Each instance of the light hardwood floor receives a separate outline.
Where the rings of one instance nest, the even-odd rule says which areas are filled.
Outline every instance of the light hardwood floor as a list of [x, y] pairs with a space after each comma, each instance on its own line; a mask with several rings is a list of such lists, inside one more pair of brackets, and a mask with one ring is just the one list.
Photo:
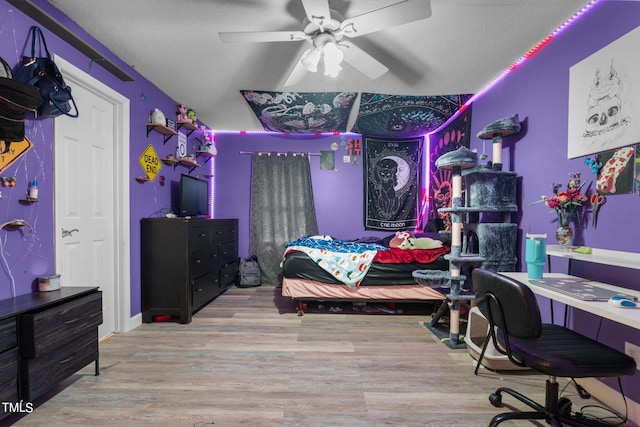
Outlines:
[[[417, 315], [320, 313], [309, 313], [299, 317], [290, 302], [283, 302], [276, 287], [262, 287], [248, 289], [232, 288], [196, 314], [191, 324], [163, 323], [145, 324], [133, 331], [111, 337], [100, 345], [101, 376], [93, 376], [92, 364], [37, 403], [35, 411], [21, 418], [8, 420], [20, 426], [183, 426], [187, 427], [258, 426], [434, 426], [487, 426], [492, 416], [510, 408], [493, 408], [487, 396], [499, 386], [511, 386], [542, 402], [545, 376], [523, 373], [482, 371], [475, 377], [473, 361], [466, 350], [452, 350], [438, 341], [422, 323], [431, 319], [427, 311]], [[583, 405], [570, 384], [563, 393], [576, 404]], [[520, 421], [502, 424], [506, 426], [547, 425]], [[524, 406], [505, 396], [504, 402], [519, 408]]]

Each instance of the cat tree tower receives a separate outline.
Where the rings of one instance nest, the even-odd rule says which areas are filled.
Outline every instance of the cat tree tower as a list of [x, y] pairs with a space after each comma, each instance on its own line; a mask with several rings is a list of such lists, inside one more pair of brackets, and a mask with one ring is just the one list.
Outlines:
[[516, 201], [516, 173], [502, 171], [502, 138], [520, 132], [520, 125], [517, 114], [509, 118], [499, 120], [485, 127], [477, 136], [481, 139], [493, 139], [493, 163], [489, 165], [478, 165], [477, 154], [465, 147], [446, 153], [436, 160], [437, 169], [451, 170], [452, 206], [445, 208], [439, 208], [438, 212], [447, 212], [451, 214], [451, 252], [444, 257], [450, 262], [449, 272], [421, 270], [415, 271], [413, 275], [419, 283], [434, 287], [448, 287], [447, 301], [436, 314], [431, 322], [424, 325], [438, 336], [437, 323], [448, 307], [450, 313], [449, 338], [441, 341], [451, 348], [465, 348], [466, 344], [460, 337], [460, 301], [475, 299], [471, 292], [462, 292], [466, 277], [462, 272], [466, 265], [468, 271], [478, 266], [494, 271], [514, 271], [516, 264], [517, 225], [510, 222], [511, 213], [519, 211]]

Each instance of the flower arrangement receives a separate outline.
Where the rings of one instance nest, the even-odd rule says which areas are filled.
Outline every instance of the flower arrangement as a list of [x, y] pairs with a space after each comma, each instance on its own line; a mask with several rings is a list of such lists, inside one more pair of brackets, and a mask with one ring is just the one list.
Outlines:
[[588, 199], [586, 194], [580, 192], [586, 182], [581, 182], [580, 173], [569, 173], [569, 178], [566, 190], [561, 191], [562, 184], [557, 183], [553, 183], [553, 196], [541, 196], [541, 200], [534, 202], [535, 203], [544, 202], [547, 206], [555, 211], [558, 218], [559, 226], [564, 227], [568, 227], [575, 213], [581, 209], [583, 205]]

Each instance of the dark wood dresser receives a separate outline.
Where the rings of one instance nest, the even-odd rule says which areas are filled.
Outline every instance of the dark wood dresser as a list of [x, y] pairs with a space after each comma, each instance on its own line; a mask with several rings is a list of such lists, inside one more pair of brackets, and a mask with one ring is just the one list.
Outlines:
[[102, 294], [97, 287], [64, 287], [59, 290], [47, 292], [36, 292], [0, 301], [0, 401], [19, 404], [12, 406], [3, 405], [1, 418], [21, 408], [20, 402], [31, 402], [57, 384], [92, 362], [95, 362], [95, 376], [99, 373], [98, 327], [102, 322]]
[[239, 265], [238, 252], [238, 219], [218, 219], [148, 218], [141, 220], [141, 272], [142, 320], [146, 323], [156, 320], [156, 316], [168, 316], [178, 319], [180, 323], [190, 323], [194, 312], [209, 302], [235, 281]]

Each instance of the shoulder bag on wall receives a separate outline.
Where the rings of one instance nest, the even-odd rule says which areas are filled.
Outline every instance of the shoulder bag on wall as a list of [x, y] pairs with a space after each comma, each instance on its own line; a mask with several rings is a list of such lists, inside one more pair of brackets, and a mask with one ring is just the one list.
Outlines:
[[42, 103], [38, 88], [13, 79], [11, 70], [7, 63], [0, 57], [0, 141], [4, 141], [4, 148], [6, 151], [9, 143], [21, 141], [25, 138], [24, 123], [27, 112], [34, 112]]
[[[52, 117], [56, 117], [64, 114], [70, 117], [78, 117], [78, 110], [71, 92], [71, 88], [67, 86], [57, 66], [52, 59], [46, 45], [44, 37], [40, 28], [36, 26], [32, 26], [30, 31], [31, 43], [31, 57], [24, 56], [22, 66], [17, 72], [15, 76], [16, 80], [38, 87], [43, 102], [37, 111], [38, 116]], [[38, 38], [46, 55], [45, 57], [36, 57], [35, 52], [35, 47]]]

